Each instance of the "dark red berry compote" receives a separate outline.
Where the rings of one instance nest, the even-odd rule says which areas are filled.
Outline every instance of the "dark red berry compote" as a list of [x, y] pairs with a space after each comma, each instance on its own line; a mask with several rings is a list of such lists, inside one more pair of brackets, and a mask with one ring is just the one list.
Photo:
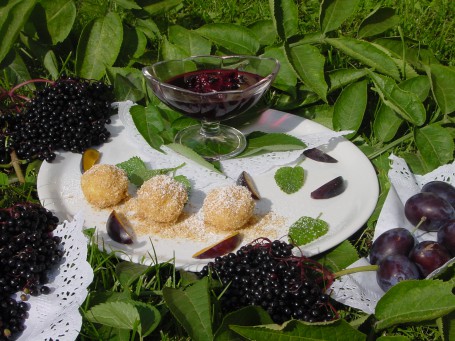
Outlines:
[[243, 112], [248, 109], [258, 101], [263, 92], [261, 86], [253, 86], [264, 78], [255, 74], [234, 69], [211, 69], [209, 70], [199, 70], [178, 75], [164, 82], [174, 87], [174, 89], [167, 88], [157, 95], [169, 105], [174, 109], [186, 115], [200, 120], [213, 121], [217, 121], [235, 116]]
[[167, 81], [167, 83], [192, 91], [200, 93], [204, 93], [224, 91], [241, 90], [245, 89], [261, 80], [263, 78], [258, 75], [233, 69], [234, 70], [220, 69], [215, 69], [213, 70], [200, 70], [179, 75]]

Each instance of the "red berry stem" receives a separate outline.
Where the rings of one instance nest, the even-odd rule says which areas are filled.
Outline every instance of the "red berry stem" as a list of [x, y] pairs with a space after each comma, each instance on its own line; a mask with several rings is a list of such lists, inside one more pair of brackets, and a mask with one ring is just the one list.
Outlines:
[[43, 79], [39, 78], [38, 79], [34, 79], [28, 80], [18, 84], [12, 88], [8, 91], [8, 95], [9, 97], [13, 97], [16, 90], [28, 84], [33, 83], [48, 83], [53, 84], [56, 82], [47, 79]]

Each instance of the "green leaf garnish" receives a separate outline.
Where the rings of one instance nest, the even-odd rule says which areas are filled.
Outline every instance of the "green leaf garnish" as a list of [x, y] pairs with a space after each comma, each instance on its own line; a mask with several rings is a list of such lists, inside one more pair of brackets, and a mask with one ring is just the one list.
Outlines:
[[288, 235], [290, 243], [294, 244], [298, 246], [304, 245], [309, 243], [324, 235], [328, 232], [329, 227], [328, 223], [321, 219], [317, 218], [313, 218], [305, 216], [300, 218], [290, 226]]
[[[146, 165], [143, 160], [136, 156], [135, 156], [125, 161], [115, 165], [124, 170], [127, 174], [128, 180], [139, 188], [144, 182], [157, 175], [168, 174], [174, 172], [185, 165], [184, 163], [176, 167], [171, 168], [153, 169], [148, 169]], [[179, 175], [179, 178], [175, 180], [182, 182], [188, 190], [191, 186], [189, 180], [183, 175]]]
[[291, 166], [286, 166], [278, 169], [274, 176], [276, 182], [279, 188], [284, 192], [288, 194], [294, 193], [301, 189], [304, 183], [304, 171], [301, 166], [289, 167]]
[[249, 134], [247, 137], [248, 144], [247, 147], [238, 157], [243, 157], [255, 155], [262, 153], [268, 152], [279, 151], [284, 151], [297, 150], [306, 148], [306, 144], [299, 139], [293, 136], [283, 133], [268, 133], [260, 132], [256, 131]]

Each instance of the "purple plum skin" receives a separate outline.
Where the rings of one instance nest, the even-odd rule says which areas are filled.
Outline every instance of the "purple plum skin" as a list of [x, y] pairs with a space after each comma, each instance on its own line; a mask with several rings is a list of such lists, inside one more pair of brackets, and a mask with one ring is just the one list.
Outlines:
[[398, 255], [390, 255], [384, 258], [379, 265], [379, 268], [376, 273], [377, 282], [380, 287], [384, 292], [388, 291], [391, 287], [404, 280], [421, 279], [421, 278], [417, 265], [411, 262], [407, 256], [396, 254]]

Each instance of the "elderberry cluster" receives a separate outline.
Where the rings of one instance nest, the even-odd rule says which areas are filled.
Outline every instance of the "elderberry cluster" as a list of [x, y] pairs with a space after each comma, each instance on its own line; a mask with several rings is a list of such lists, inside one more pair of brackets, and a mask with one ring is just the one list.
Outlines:
[[330, 302], [329, 296], [323, 292], [323, 279], [316, 263], [305, 257], [297, 257], [292, 255], [292, 245], [276, 240], [272, 242], [268, 241], [241, 247], [236, 253], [232, 253], [217, 258], [202, 269], [198, 276], [212, 275], [220, 280], [226, 290], [221, 297], [221, 305], [228, 312], [250, 305], [261, 306], [267, 311], [275, 323], [282, 323], [292, 318], [312, 322], [332, 320], [336, 313]]
[[92, 146], [100, 145], [106, 141], [110, 135], [105, 125], [110, 123], [110, 116], [114, 113], [111, 105], [114, 100], [112, 87], [100, 82], [68, 77], [59, 79], [36, 93], [20, 113], [8, 113], [0, 116], [0, 163], [4, 164], [10, 162], [10, 151], [15, 150], [19, 158], [29, 161], [36, 159], [45, 160], [49, 162], [55, 159], [55, 151], [59, 149], [80, 153]]
[[[28, 305], [25, 301], [28, 294], [33, 295], [46, 294], [50, 292], [50, 288], [45, 285], [48, 281], [47, 272], [59, 263], [63, 256], [64, 252], [61, 248], [61, 238], [52, 234], [58, 223], [58, 219], [49, 211], [38, 204], [26, 203], [21, 203], [0, 210], [0, 341], [4, 340], [25, 329], [24, 325], [27, 315]], [[12, 298], [12, 294], [22, 291], [20, 302]]]

